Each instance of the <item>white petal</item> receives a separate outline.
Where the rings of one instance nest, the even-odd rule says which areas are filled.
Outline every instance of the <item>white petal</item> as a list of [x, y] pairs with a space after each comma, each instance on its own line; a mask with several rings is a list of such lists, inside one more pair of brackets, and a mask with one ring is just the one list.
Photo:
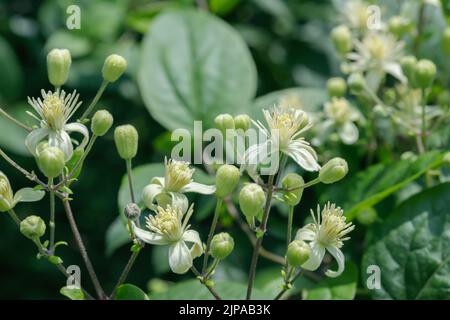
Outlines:
[[172, 200], [172, 204], [171, 202], [172, 207], [176, 207], [180, 209], [183, 214], [188, 210], [189, 203], [187, 198], [184, 194], [175, 192], [170, 192], [169, 195], [170, 193]]
[[65, 156], [66, 161], [70, 160], [73, 154], [73, 147], [71, 139], [67, 132], [63, 131], [62, 130], [59, 134], [55, 134], [51, 133], [49, 136], [49, 145], [52, 146], [60, 148], [63, 152]]
[[403, 74], [401, 66], [397, 63], [387, 63], [384, 67], [385, 71], [393, 76], [403, 83], [405, 84], [407, 82], [407, 78]]
[[183, 240], [187, 242], [193, 243], [192, 247], [190, 249], [192, 258], [194, 259], [197, 257], [201, 256], [203, 253], [203, 245], [199, 235], [197, 231], [193, 230], [188, 230], [184, 232], [183, 236]]
[[317, 243], [317, 242], [314, 241], [310, 243], [311, 251], [311, 253], [309, 258], [301, 267], [307, 270], [313, 271], [317, 269], [320, 265], [322, 262], [325, 252], [325, 248]]
[[51, 131], [49, 129], [45, 128], [40, 128], [32, 131], [27, 135], [25, 142], [25, 144], [30, 152], [33, 156], [37, 156], [36, 151], [36, 149], [39, 143], [47, 136], [48, 136]]
[[338, 248], [334, 246], [329, 246], [331, 247], [327, 247], [328, 252], [335, 258], [338, 264], [338, 270], [336, 271], [328, 270], [324, 273], [329, 277], [333, 277], [333, 278], [337, 277], [342, 274], [345, 268], [345, 257], [341, 250]]
[[192, 267], [193, 261], [190, 250], [187, 246], [184, 241], [180, 240], [169, 247], [169, 264], [172, 271], [177, 274], [184, 274]]
[[350, 122], [345, 122], [342, 126], [338, 128], [338, 133], [343, 143], [350, 145], [355, 143], [358, 139], [359, 135], [359, 132], [357, 127], [354, 123], [349, 121]]
[[184, 187], [179, 191], [183, 193], [186, 192], [193, 192], [203, 194], [212, 194], [216, 191], [216, 187], [213, 185], [207, 185], [195, 182], [191, 182]]
[[309, 241], [313, 241], [315, 238], [315, 233], [311, 228], [312, 224], [309, 224], [298, 230], [295, 239], [298, 240]]
[[156, 208], [155, 203], [156, 199], [156, 196], [162, 193], [162, 188], [160, 185], [156, 184], [149, 184], [143, 189], [142, 194], [142, 199], [147, 208], [151, 209], [155, 209]]
[[165, 178], [163, 177], [155, 177], [151, 179], [151, 183], [154, 184], [158, 184], [163, 187], [165, 186]]
[[136, 237], [147, 243], [157, 245], [166, 245], [170, 243], [165, 237], [159, 234], [138, 228], [134, 223], [132, 224], [134, 233]]
[[320, 166], [317, 161], [317, 156], [314, 150], [310, 147], [304, 142], [300, 140], [289, 143], [288, 149], [286, 153], [291, 157], [292, 157], [295, 162], [304, 169], [308, 171], [320, 171]]
[[89, 140], [89, 131], [86, 126], [80, 123], [69, 123], [71, 124], [66, 124], [65, 127], [64, 127], [67, 132], [77, 132], [82, 134], [83, 135], [83, 139], [81, 143], [80, 142], [80, 147], [83, 148], [86, 146]]

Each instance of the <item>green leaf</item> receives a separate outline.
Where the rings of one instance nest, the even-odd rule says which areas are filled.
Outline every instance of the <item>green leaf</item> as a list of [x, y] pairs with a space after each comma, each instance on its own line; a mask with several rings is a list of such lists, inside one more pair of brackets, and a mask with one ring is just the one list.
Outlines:
[[111, 256], [114, 252], [116, 250], [120, 247], [130, 242], [130, 236], [127, 230], [126, 225], [124, 221], [121, 217], [117, 217], [110, 225], [107, 229], [105, 239], [106, 247], [105, 252], [107, 256]]
[[151, 25], [149, 31], [144, 37], [141, 55], [141, 66], [138, 77], [138, 81], [145, 105], [153, 117], [166, 128], [170, 130], [181, 128], [192, 130], [194, 120], [203, 121], [203, 128], [213, 127], [213, 121], [216, 115], [227, 112], [231, 114], [246, 113], [254, 96], [256, 85], [256, 71], [251, 55], [242, 38], [236, 31], [223, 21], [207, 13], [191, 9], [166, 12], [158, 16]]
[[382, 299], [450, 299], [450, 183], [446, 183], [424, 191], [412, 197], [397, 207], [384, 223], [376, 226], [370, 231], [369, 244], [363, 257], [361, 273], [364, 275], [362, 280], [363, 284], [370, 281], [367, 266], [375, 265], [380, 268], [380, 289], [368, 290], [373, 298]]
[[26, 187], [19, 190], [15, 193], [14, 198], [14, 202], [36, 202], [41, 200], [45, 195], [45, 191], [41, 190], [36, 190], [33, 188]]
[[61, 294], [72, 300], [85, 300], [85, 296], [84, 293], [81, 288], [80, 288], [76, 286], [72, 285], [70, 286], [66, 286], [61, 288], [60, 291]]
[[310, 289], [304, 291], [304, 299], [311, 300], [350, 300], [354, 299], [356, 293], [358, 278], [358, 271], [356, 265], [349, 261], [346, 264], [344, 272], [339, 277], [335, 278], [327, 278], [323, 280], [318, 284]]
[[[17, 154], [23, 156], [32, 156], [26, 147], [24, 142], [28, 133], [27, 131], [5, 118], [0, 115], [0, 132], [8, 132], [8, 134], [0, 134], [0, 146], [5, 148]], [[22, 121], [32, 119], [25, 112], [27, 109], [26, 105], [19, 104], [7, 109], [2, 105], [0, 105], [0, 108], [2, 108], [12, 116], [21, 121], [26, 122], [28, 121]]]
[[149, 298], [145, 292], [138, 287], [131, 284], [123, 284], [117, 288], [116, 293], [114, 299], [117, 300], [149, 300]]
[[[419, 157], [415, 161], [411, 160], [403, 160], [397, 161], [387, 164], [377, 164], [370, 167], [367, 170], [359, 172], [351, 178], [335, 184], [327, 192], [323, 194], [322, 199], [326, 201], [334, 201], [344, 208], [348, 220], [354, 219], [357, 215], [368, 207], [372, 207], [418, 178], [424, 174], [428, 170], [438, 167], [442, 164], [442, 154], [436, 151], [427, 153]], [[342, 190], [347, 190], [347, 193], [343, 193]]]
[[240, 0], [209, 0], [209, 7], [211, 11], [212, 12], [219, 15], [224, 15], [230, 12], [231, 11], [239, 4]]
[[[214, 298], [205, 286], [201, 284], [198, 280], [188, 280], [179, 282], [171, 286], [166, 292], [160, 293], [156, 293], [150, 296], [151, 299], [162, 300], [214, 300]], [[247, 288], [246, 284], [227, 281], [215, 281], [214, 288], [222, 299], [229, 300], [245, 299], [246, 292]], [[252, 299], [272, 299], [273, 293], [270, 294], [255, 288], [252, 295]]]
[[[18, 97], [21, 93], [23, 85], [23, 76], [21, 68], [18, 60], [13, 50], [7, 41], [0, 37], [0, 64], [2, 67], [2, 75], [0, 78], [0, 96], [6, 100], [10, 101]], [[5, 106], [0, 106], [2, 108]]]
[[48, 257], [49, 262], [56, 265], [63, 263], [63, 260], [58, 256], [53, 255]]

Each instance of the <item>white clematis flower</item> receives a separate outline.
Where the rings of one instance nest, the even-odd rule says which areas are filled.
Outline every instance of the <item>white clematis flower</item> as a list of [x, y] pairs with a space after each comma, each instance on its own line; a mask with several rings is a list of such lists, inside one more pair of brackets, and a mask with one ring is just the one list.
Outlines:
[[70, 94], [66, 94], [64, 90], [54, 92], [41, 90], [42, 98], [28, 98], [29, 103], [37, 113], [37, 115], [30, 112], [27, 113], [40, 122], [41, 127], [32, 131], [27, 137], [25, 142], [27, 147], [33, 156], [37, 156], [37, 145], [47, 137], [49, 146], [60, 148], [64, 153], [66, 162], [73, 156], [73, 146], [69, 133], [77, 132], [83, 135], [83, 139], [79, 147], [85, 147], [89, 139], [89, 131], [82, 123], [67, 123], [80, 106], [82, 102], [78, 102], [79, 93], [77, 95], [76, 90]]
[[337, 277], [344, 271], [345, 261], [344, 255], [340, 249], [343, 245], [343, 241], [350, 239], [350, 237], [344, 237], [354, 229], [354, 224], [345, 222], [346, 219], [341, 208], [337, 207], [333, 204], [327, 203], [321, 213], [319, 205], [317, 209], [317, 217], [311, 209], [311, 212], [314, 222], [307, 225], [300, 229], [297, 233], [295, 239], [300, 240], [307, 241], [311, 248], [311, 253], [310, 257], [301, 267], [307, 270], [314, 271], [319, 267], [324, 257], [326, 250], [334, 257], [338, 264], [338, 271], [328, 270], [325, 274], [330, 277]]
[[351, 106], [347, 99], [343, 98], [339, 98], [333, 97], [330, 102], [325, 103], [324, 109], [327, 120], [324, 121], [323, 126], [324, 128], [331, 127], [335, 127], [340, 138], [345, 144], [353, 144], [357, 141], [359, 136], [359, 132], [357, 127], [354, 122], [360, 119], [360, 114], [355, 108]]
[[151, 183], [144, 188], [142, 195], [143, 200], [149, 209], [156, 209], [156, 202], [179, 207], [184, 211], [186, 211], [188, 206], [188, 201], [184, 193], [191, 192], [203, 194], [213, 194], [216, 190], [214, 185], [210, 186], [199, 183], [193, 181], [192, 177], [195, 171], [195, 168], [190, 168], [189, 163], [170, 159], [169, 160], [165, 159], [165, 177], [156, 177], [151, 180]]
[[244, 155], [244, 162], [243, 169], [247, 170], [252, 177], [259, 163], [263, 163], [275, 153], [281, 152], [292, 158], [301, 167], [308, 171], [316, 171], [320, 170], [320, 166], [317, 161], [317, 154], [307, 141], [302, 136], [303, 133], [312, 127], [307, 115], [303, 110], [278, 106], [273, 108], [271, 111], [263, 110], [263, 114], [268, 125], [268, 129], [259, 121], [252, 121], [265, 136], [267, 138], [264, 142], [253, 145], [248, 149]]
[[[193, 266], [193, 260], [203, 254], [203, 246], [200, 238], [198, 232], [190, 229], [188, 223], [193, 211], [193, 204], [189, 209], [185, 215], [181, 208], [168, 206], [164, 209], [159, 206], [156, 209], [157, 215], [146, 217], [146, 226], [150, 231], [144, 230], [133, 224], [133, 229], [136, 237], [147, 243], [155, 245], [169, 245], [169, 264], [171, 269], [174, 273], [181, 274], [185, 273]], [[190, 243], [190, 247], [187, 245]]]

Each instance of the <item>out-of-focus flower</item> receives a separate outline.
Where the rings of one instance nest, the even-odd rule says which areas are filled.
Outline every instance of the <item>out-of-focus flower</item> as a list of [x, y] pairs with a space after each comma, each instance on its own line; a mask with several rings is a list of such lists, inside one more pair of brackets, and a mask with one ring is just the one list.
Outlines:
[[343, 98], [334, 98], [329, 102], [325, 103], [325, 115], [328, 119], [324, 121], [323, 126], [326, 127], [330, 126], [335, 127], [340, 138], [345, 144], [352, 144], [357, 141], [359, 136], [359, 132], [357, 127], [354, 122], [360, 119], [360, 114], [355, 108], [351, 106], [347, 99]]

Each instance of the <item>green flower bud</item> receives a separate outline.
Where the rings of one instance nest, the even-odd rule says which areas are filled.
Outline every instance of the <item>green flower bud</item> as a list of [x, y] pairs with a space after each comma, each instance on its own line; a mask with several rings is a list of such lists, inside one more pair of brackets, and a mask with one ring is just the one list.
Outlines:
[[251, 118], [246, 114], [240, 114], [242, 115], [235, 116], [234, 119], [235, 129], [240, 129], [244, 131], [245, 133], [251, 126]]
[[384, 102], [388, 105], [392, 105], [395, 103], [396, 99], [396, 93], [395, 89], [389, 88], [383, 92], [383, 98]]
[[436, 73], [436, 66], [432, 61], [425, 59], [423, 59], [418, 61], [415, 67], [414, 78], [416, 82], [419, 87], [424, 88], [430, 87], [432, 83], [434, 80]]
[[295, 173], [289, 173], [283, 178], [282, 183], [282, 187], [285, 189], [294, 189], [291, 191], [287, 191], [284, 195], [284, 199], [287, 204], [291, 206], [296, 206], [301, 200], [304, 188], [302, 187], [305, 183], [303, 177]]
[[233, 238], [227, 233], [223, 232], [222, 233], [216, 234], [211, 241], [210, 253], [213, 258], [218, 259], [220, 260], [225, 258], [233, 251], [234, 247], [234, 242]]
[[342, 55], [344, 55], [350, 51], [351, 51], [352, 47], [352, 35], [350, 31], [347, 26], [341, 25], [332, 29], [331, 34], [331, 39], [337, 52]]
[[134, 126], [130, 125], [117, 126], [114, 133], [114, 137], [117, 150], [121, 158], [127, 160], [134, 158], [136, 156], [138, 147], [138, 133]]
[[14, 197], [12, 189], [9, 181], [7, 177], [4, 173], [0, 171], [0, 212], [6, 212], [13, 208], [14, 201]]
[[37, 160], [38, 166], [41, 171], [46, 177], [50, 179], [54, 178], [58, 176], [62, 173], [65, 166], [65, 157], [63, 151], [57, 147], [46, 147], [38, 153]]
[[103, 79], [108, 82], [115, 82], [125, 71], [127, 67], [127, 62], [122, 56], [115, 54], [111, 54], [113, 55], [108, 56], [105, 60], [102, 71]]
[[306, 262], [309, 258], [311, 253], [311, 249], [309, 245], [303, 241], [301, 240], [294, 240], [289, 244], [286, 255], [287, 260], [289, 264], [293, 267], [299, 267]]
[[348, 77], [347, 82], [350, 89], [353, 94], [357, 95], [365, 91], [366, 82], [362, 74], [358, 73], [353, 73]]
[[91, 128], [92, 132], [97, 136], [102, 136], [106, 134], [111, 127], [113, 123], [113, 118], [111, 114], [106, 110], [98, 110], [94, 115], [92, 119]]
[[45, 233], [46, 227], [45, 223], [40, 217], [33, 215], [31, 215], [24, 219], [20, 224], [20, 232], [25, 236], [28, 238], [33, 240], [38, 239], [44, 235]]
[[131, 220], [136, 220], [140, 217], [141, 211], [139, 207], [136, 203], [130, 203], [126, 205], [124, 211], [126, 217]]
[[266, 201], [266, 197], [265, 193], [259, 184], [252, 183], [243, 187], [240, 192], [239, 197], [239, 204], [241, 209], [243, 213], [247, 218], [251, 218], [257, 216], [262, 209]]
[[330, 97], [341, 97], [345, 95], [347, 88], [347, 87], [346, 83], [344, 79], [339, 77], [332, 77], [334, 78], [330, 78], [327, 82], [327, 87], [328, 93]]
[[47, 67], [49, 80], [52, 85], [59, 87], [66, 83], [67, 79], [68, 79], [69, 71], [71, 63], [71, 56], [70, 52], [66, 49], [53, 49], [48, 53], [47, 58]]
[[226, 133], [227, 128], [228, 129], [232, 129], [233, 130], [235, 129], [235, 125], [233, 117], [229, 114], [221, 114], [217, 116], [214, 121], [217, 129], [218, 129], [223, 132], [221, 133]]
[[404, 18], [400, 16], [394, 16], [392, 17], [391, 17], [388, 23], [388, 27], [390, 32], [399, 38], [403, 36], [406, 32], [408, 32], [410, 26], [409, 21]]
[[338, 181], [344, 178], [348, 172], [348, 166], [346, 160], [341, 158], [337, 157], [328, 161], [321, 169], [319, 173], [319, 178], [322, 183], [326, 184], [330, 184]]
[[411, 84], [414, 84], [414, 76], [415, 68], [417, 63], [417, 59], [413, 56], [405, 56], [401, 58], [400, 63], [403, 72], [408, 79]]
[[240, 173], [239, 169], [232, 165], [225, 164], [220, 167], [217, 171], [216, 176], [216, 193], [215, 193], [218, 198], [223, 198], [232, 193], [239, 181], [240, 177]]
[[442, 43], [443, 51], [448, 54], [450, 54], [450, 27], [448, 27], [444, 30], [443, 34]]
[[375, 209], [371, 207], [369, 207], [364, 210], [358, 213], [357, 217], [356, 217], [359, 223], [360, 223], [363, 225], [370, 225], [374, 223], [378, 219], [378, 215]]

